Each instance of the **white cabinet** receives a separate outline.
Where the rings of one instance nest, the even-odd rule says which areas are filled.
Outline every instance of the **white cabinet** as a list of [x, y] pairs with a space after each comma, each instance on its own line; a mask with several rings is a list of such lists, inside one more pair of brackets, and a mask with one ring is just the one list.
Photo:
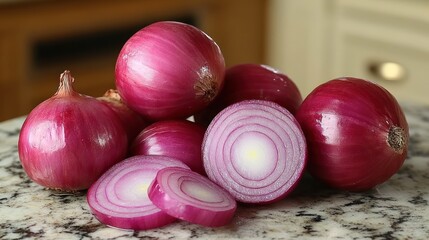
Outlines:
[[400, 101], [416, 102], [429, 104], [429, 97], [426, 93], [429, 89], [429, 40], [429, 1], [423, 0], [323, 0], [317, 2], [310, 0], [272, 0], [270, 7], [271, 14], [269, 19], [268, 64], [275, 66], [284, 72], [297, 82], [304, 95], [308, 94], [313, 88], [321, 83], [336, 77], [349, 76], [358, 77], [374, 81], [386, 88]]

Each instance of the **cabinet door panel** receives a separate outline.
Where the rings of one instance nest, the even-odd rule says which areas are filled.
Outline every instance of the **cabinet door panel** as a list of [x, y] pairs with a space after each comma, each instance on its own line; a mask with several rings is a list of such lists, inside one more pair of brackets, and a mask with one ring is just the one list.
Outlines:
[[[358, 36], [348, 35], [343, 38], [343, 51], [341, 55], [340, 68], [342, 70], [341, 75], [347, 75], [365, 78], [374, 81], [388, 89], [398, 100], [429, 103], [429, 99], [427, 91], [429, 80], [428, 76], [429, 52], [409, 46]], [[383, 71], [383, 66], [386, 67], [386, 63], [393, 63], [397, 65], [392, 64]], [[395, 76], [399, 79], [389, 80], [389, 76]]]

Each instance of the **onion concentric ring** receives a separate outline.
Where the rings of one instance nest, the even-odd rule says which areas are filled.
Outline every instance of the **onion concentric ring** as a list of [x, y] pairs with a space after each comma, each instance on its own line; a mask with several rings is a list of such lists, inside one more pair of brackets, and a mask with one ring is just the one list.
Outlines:
[[233, 217], [236, 209], [236, 201], [229, 193], [205, 177], [188, 169], [177, 167], [169, 167], [163, 169], [158, 172], [156, 177], [149, 189], [149, 197], [155, 205], [170, 215], [183, 220], [193, 223], [211, 227], [217, 227], [225, 225], [229, 223]]
[[87, 200], [91, 210], [98, 220], [107, 225], [123, 229], [142, 230], [156, 228], [166, 225], [175, 221], [175, 218], [165, 213], [151, 202], [148, 196], [147, 190], [152, 182], [155, 178], [158, 171], [166, 167], [175, 167], [188, 168], [184, 163], [173, 158], [162, 156], [145, 156], [142, 155], [129, 158], [117, 164], [107, 171], [99, 180], [94, 183], [88, 191]]
[[292, 191], [301, 177], [305, 167], [307, 156], [306, 140], [298, 123], [290, 112], [276, 103], [262, 100], [246, 100], [227, 107], [216, 116], [210, 124], [205, 135], [202, 148], [204, 165], [207, 174], [210, 179], [223, 187], [235, 197], [237, 201], [251, 203], [269, 203], [279, 200]]

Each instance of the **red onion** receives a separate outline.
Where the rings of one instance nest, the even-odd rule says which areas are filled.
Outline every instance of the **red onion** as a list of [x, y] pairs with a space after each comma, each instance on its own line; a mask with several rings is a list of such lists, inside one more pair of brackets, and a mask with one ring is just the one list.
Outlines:
[[289, 110], [294, 115], [302, 101], [302, 96], [294, 82], [287, 76], [267, 65], [251, 64], [239, 64], [228, 68], [225, 75], [224, 86], [218, 97], [215, 100], [210, 106], [195, 116], [197, 122], [205, 123], [208, 125], [214, 116], [224, 108], [234, 103], [244, 100], [258, 99], [271, 101], [275, 102]]
[[167, 120], [154, 123], [145, 128], [136, 138], [131, 147], [131, 154], [136, 155], [162, 155], [171, 157], [180, 160], [190, 167], [194, 171], [199, 173], [205, 175], [201, 153], [201, 147], [204, 136], [205, 130], [204, 128], [197, 124], [186, 120]]
[[102, 97], [98, 97], [97, 99], [107, 104], [117, 115], [121, 121], [127, 133], [130, 144], [134, 139], [147, 125], [145, 121], [142, 116], [137, 113], [129, 108], [126, 104], [124, 104], [117, 90], [109, 89]]
[[341, 78], [332, 80], [317, 87], [303, 102], [296, 116], [302, 127], [307, 139], [309, 148], [309, 171], [316, 178], [334, 188], [353, 191], [361, 191], [370, 189], [388, 180], [402, 165], [407, 155], [407, 148], [409, 135], [407, 122], [399, 105], [393, 96], [386, 90], [380, 86], [365, 80], [353, 78]]
[[226, 191], [203, 176], [190, 170], [178, 167], [168, 167], [160, 170], [148, 190], [149, 197], [153, 203], [165, 212], [174, 217], [193, 223], [211, 227], [216, 227], [223, 226], [229, 223], [233, 217], [236, 209], [236, 202], [232, 196]]
[[235, 197], [237, 201], [249, 203], [269, 203], [277, 201], [285, 197], [295, 188], [301, 177], [305, 167], [307, 155], [305, 138], [298, 123], [290, 112], [274, 102], [262, 100], [246, 100], [241, 102], [231, 105], [220, 112], [213, 120], [206, 131], [203, 143], [203, 156], [204, 166], [209, 178], [227, 190]]
[[65, 71], [61, 76], [59, 89], [54, 96], [46, 100], [33, 109], [27, 117], [22, 127], [19, 138], [18, 145], [19, 156], [23, 167], [30, 179], [43, 186], [50, 188], [69, 191], [86, 189], [94, 182], [110, 167], [125, 158], [128, 143], [126, 134], [118, 118], [110, 108], [94, 98], [80, 94], [74, 91], [72, 85], [73, 79], [69, 71]]
[[142, 29], [133, 35], [124, 45], [118, 57], [116, 65], [116, 86], [124, 102], [131, 108], [150, 120], [181, 118], [187, 117], [204, 108], [213, 100], [222, 87], [225, 70], [224, 58], [217, 44], [207, 35], [197, 28], [187, 24], [177, 22], [166, 21], [154, 23]]
[[115, 165], [102, 175], [89, 189], [87, 195], [87, 201], [92, 212], [98, 220], [104, 224], [122, 229], [143, 230], [160, 227], [174, 222], [176, 219], [162, 211], [153, 204], [149, 198], [147, 189], [155, 178], [158, 171], [166, 167], [175, 167], [188, 168], [185, 164], [175, 159], [163, 156], [133, 156]]

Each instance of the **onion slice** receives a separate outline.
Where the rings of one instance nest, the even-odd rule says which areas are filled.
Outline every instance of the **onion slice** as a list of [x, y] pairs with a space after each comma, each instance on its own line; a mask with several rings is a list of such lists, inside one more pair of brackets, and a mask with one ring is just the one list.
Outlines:
[[175, 221], [175, 218], [163, 212], [153, 204], [148, 197], [147, 190], [159, 170], [166, 167], [170, 167], [174, 166], [184, 168], [188, 168], [185, 164], [176, 159], [163, 156], [133, 156], [115, 165], [99, 178], [90, 188], [87, 195], [87, 201], [92, 212], [99, 221], [106, 225], [123, 229], [142, 230], [156, 228], [166, 225]]
[[207, 178], [197, 173], [187, 169], [176, 167], [168, 167], [159, 171], [155, 179], [148, 190], [148, 194], [153, 203], [165, 212], [174, 217], [193, 223], [211, 227], [217, 227], [225, 225], [229, 223], [233, 217], [236, 209], [236, 201], [230, 194]]
[[203, 142], [203, 162], [208, 177], [231, 193], [237, 201], [249, 203], [269, 203], [280, 200], [293, 190], [301, 178], [306, 164], [307, 154], [307, 149], [305, 137], [298, 123], [294, 117], [288, 110], [273, 102], [262, 100], [246, 100], [227, 107], [217, 115], [210, 124], [206, 132]]

